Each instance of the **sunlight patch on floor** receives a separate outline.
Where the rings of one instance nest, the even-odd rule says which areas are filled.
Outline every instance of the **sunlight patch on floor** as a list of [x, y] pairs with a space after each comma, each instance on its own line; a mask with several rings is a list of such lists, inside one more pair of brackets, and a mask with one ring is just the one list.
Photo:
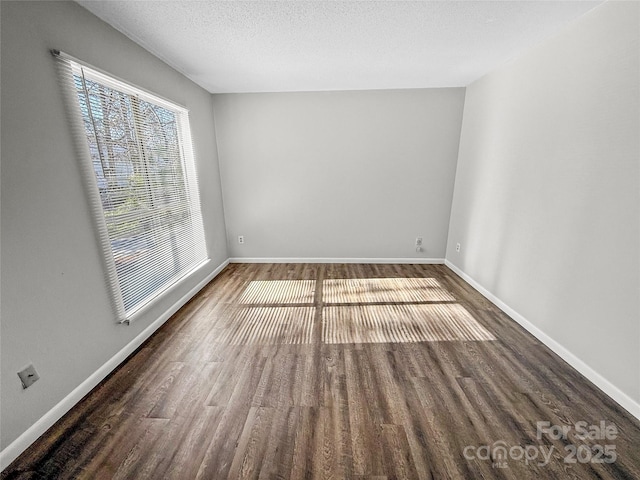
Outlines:
[[231, 345], [265, 345], [288, 344], [313, 344], [313, 321], [315, 313], [315, 307], [251, 307], [237, 310], [221, 333], [218, 342]]
[[323, 343], [335, 344], [352, 343], [406, 343], [440, 341], [482, 341], [495, 340], [494, 336], [475, 320], [465, 308], [458, 304], [438, 304], [434, 305], [370, 305], [326, 307], [323, 312], [322, 339]]
[[270, 280], [268, 281], [251, 281], [239, 299], [239, 303], [244, 304], [292, 304], [313, 303], [316, 283], [315, 280]]
[[406, 302], [453, 301], [457, 300], [449, 292], [444, 289], [436, 279], [432, 278], [363, 278], [361, 279], [327, 279], [323, 281], [323, 301], [327, 303], [341, 303]]

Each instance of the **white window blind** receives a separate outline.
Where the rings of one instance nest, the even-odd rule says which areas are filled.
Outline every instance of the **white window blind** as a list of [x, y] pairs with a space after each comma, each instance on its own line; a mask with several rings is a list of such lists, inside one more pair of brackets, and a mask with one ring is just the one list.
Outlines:
[[89, 192], [115, 308], [120, 321], [129, 321], [139, 310], [208, 261], [187, 110], [179, 106], [90, 68], [59, 52], [55, 53], [69, 102], [75, 109], [72, 115]]

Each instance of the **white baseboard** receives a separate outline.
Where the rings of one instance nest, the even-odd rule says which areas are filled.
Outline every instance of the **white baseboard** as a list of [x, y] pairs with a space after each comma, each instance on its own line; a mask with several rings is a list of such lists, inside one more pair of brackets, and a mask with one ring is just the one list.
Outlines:
[[504, 312], [574, 368], [635, 417], [640, 420], [640, 404], [634, 400], [614, 385], [574, 354], [513, 309], [448, 260], [445, 260], [445, 265], [451, 269], [475, 289]]
[[90, 376], [37, 421], [15, 440], [0, 452], [0, 471], [2, 471], [76, 404], [105, 378], [189, 300], [214, 278], [230, 263], [227, 259], [211, 273], [175, 303], [164, 313]]
[[319, 263], [352, 264], [445, 264], [444, 258], [337, 258], [315, 257], [306, 258], [298, 257], [275, 257], [271, 258], [267, 257], [248, 258], [244, 257], [232, 257], [228, 260], [232, 263]]

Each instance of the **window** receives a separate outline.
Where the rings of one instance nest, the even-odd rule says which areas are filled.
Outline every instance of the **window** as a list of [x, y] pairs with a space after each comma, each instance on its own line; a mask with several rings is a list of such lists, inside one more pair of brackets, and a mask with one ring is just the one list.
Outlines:
[[188, 113], [186, 109], [127, 84], [77, 62], [65, 55], [56, 52], [70, 105], [75, 109], [73, 113], [83, 165], [104, 254], [107, 273], [112, 289], [114, 305], [121, 321], [128, 321], [138, 311], [165, 291], [208, 261], [202, 221], [193, 152], [191, 146]]

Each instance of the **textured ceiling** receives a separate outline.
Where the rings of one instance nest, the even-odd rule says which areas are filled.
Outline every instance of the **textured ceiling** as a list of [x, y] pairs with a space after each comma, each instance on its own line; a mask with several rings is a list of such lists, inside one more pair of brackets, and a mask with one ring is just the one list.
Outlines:
[[562, 29], [566, 25], [603, 1], [431, 1], [427, 2], [377, 1], [348, 2], [344, 1], [287, 2], [147, 1], [80, 0], [80, 4], [212, 93], [385, 89], [465, 86]]

